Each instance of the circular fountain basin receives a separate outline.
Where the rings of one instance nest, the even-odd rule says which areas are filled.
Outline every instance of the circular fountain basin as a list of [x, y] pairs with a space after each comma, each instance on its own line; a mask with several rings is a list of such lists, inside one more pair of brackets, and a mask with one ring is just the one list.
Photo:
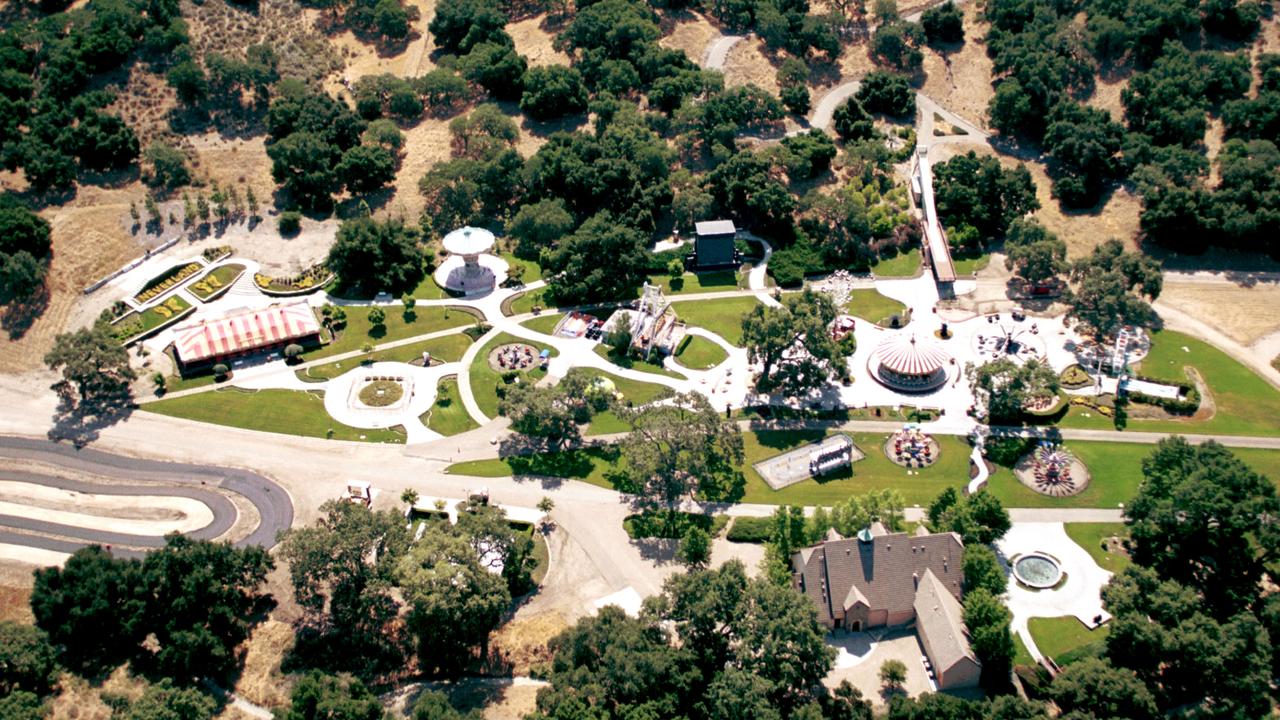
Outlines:
[[1013, 565], [1013, 572], [1018, 581], [1027, 586], [1038, 589], [1046, 589], [1055, 586], [1062, 578], [1062, 571], [1057, 561], [1043, 553], [1031, 553], [1018, 558]]

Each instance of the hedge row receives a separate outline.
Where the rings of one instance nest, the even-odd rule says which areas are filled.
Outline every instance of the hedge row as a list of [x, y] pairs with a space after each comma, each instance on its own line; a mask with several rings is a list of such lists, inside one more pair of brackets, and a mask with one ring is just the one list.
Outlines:
[[772, 517], [736, 517], [725, 538], [731, 542], [748, 543], [764, 543], [770, 540], [772, 528]]

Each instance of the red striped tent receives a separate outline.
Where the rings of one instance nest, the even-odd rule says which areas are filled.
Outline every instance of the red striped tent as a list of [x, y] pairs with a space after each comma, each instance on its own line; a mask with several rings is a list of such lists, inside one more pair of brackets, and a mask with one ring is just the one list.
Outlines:
[[244, 310], [218, 318], [201, 320], [175, 328], [175, 349], [178, 359], [185, 365], [200, 364], [257, 350], [279, 346], [294, 341], [316, 339], [320, 332], [320, 326], [310, 306], [304, 300], [285, 304], [274, 304], [265, 308]]

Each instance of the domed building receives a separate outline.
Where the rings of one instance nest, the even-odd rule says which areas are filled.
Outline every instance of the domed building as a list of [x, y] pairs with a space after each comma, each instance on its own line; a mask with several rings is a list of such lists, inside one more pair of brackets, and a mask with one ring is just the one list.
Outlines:
[[871, 375], [884, 385], [896, 391], [907, 393], [928, 393], [944, 385], [947, 380], [947, 366], [953, 362], [949, 354], [935, 341], [930, 338], [918, 338], [913, 334], [896, 333], [886, 338], [872, 353], [868, 366]]

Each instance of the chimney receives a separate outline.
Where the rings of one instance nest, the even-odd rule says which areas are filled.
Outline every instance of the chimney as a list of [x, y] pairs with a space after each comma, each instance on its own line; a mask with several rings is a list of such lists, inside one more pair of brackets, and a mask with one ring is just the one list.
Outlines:
[[913, 572], [913, 588], [918, 589], [919, 583], [919, 576], [918, 572]]

